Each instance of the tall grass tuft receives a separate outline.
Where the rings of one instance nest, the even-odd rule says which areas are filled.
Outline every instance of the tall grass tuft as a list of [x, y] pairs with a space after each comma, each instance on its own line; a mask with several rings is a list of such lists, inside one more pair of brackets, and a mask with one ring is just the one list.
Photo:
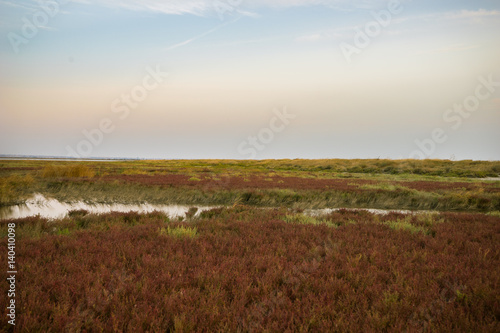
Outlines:
[[420, 232], [424, 234], [427, 232], [425, 228], [420, 226], [415, 225], [411, 223], [411, 216], [408, 216], [403, 219], [398, 219], [394, 221], [389, 221], [383, 222], [390, 228], [396, 230], [404, 230], [408, 231], [412, 233], [416, 233]]
[[22, 200], [19, 196], [19, 190], [27, 187], [33, 184], [34, 180], [32, 176], [28, 174], [24, 176], [16, 175], [12, 175], [8, 177], [0, 177], [0, 206], [12, 205], [18, 203]]
[[176, 238], [193, 238], [197, 237], [197, 228], [195, 227], [192, 228], [183, 226], [178, 226], [176, 227], [171, 227], [163, 228], [163, 227], [159, 229], [159, 234], [162, 236], [170, 236]]
[[309, 225], [324, 225], [335, 228], [339, 226], [339, 225], [334, 223], [334, 222], [319, 218], [317, 218], [303, 214], [288, 214], [283, 217], [284, 221], [288, 223], [300, 224]]
[[87, 166], [79, 164], [81, 165], [73, 165], [59, 166], [49, 165], [44, 167], [41, 172], [43, 178], [48, 178], [66, 177], [75, 178], [93, 178], [95, 175], [95, 171]]

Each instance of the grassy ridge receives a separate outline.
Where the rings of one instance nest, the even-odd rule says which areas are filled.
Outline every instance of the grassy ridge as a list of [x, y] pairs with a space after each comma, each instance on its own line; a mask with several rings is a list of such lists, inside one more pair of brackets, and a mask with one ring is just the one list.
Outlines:
[[240, 172], [259, 173], [267, 173], [271, 170], [278, 172], [289, 172], [298, 174], [311, 172], [316, 173], [337, 174], [341, 173], [362, 174], [374, 174], [428, 176], [477, 178], [488, 177], [498, 177], [500, 173], [500, 162], [477, 161], [419, 160], [345, 159], [307, 160], [296, 159], [294, 160], [157, 160], [95, 162], [80, 162], [32, 160], [0, 160], [0, 172], [4, 175], [12, 172], [21, 171], [41, 170], [45, 167], [54, 165], [63, 166], [83, 165], [90, 166], [95, 169], [101, 174], [143, 173], [148, 174], [165, 173], [196, 173], [210, 171], [218, 174], [223, 173], [236, 173]]
[[328, 208], [335, 207], [358, 208], [403, 209], [477, 211], [500, 211], [500, 195], [496, 193], [486, 193], [480, 190], [474, 190], [446, 191], [439, 193], [416, 191], [368, 190], [360, 192], [299, 190], [281, 189], [254, 190], [236, 189], [203, 189], [179, 187], [169, 187], [136, 185], [130, 184], [82, 183], [54, 182], [42, 187], [33, 188], [34, 192], [39, 192], [62, 201], [68, 201], [87, 200], [100, 203], [131, 203], [146, 202], [154, 204], [215, 205], [232, 205], [236, 203], [265, 207], [271, 207], [282, 206], [292, 208]]
[[[20, 203], [36, 192], [65, 201], [84, 200], [96, 202], [107, 202], [136, 203], [140, 202], [215, 205], [230, 205], [236, 202], [259, 206], [283, 206], [300, 208], [354, 207], [393, 209], [421, 209], [491, 211], [500, 209], [500, 182], [490, 182], [481, 180], [432, 175], [436, 174], [489, 175], [500, 166], [500, 162], [484, 162], [355, 160], [285, 160], [279, 161], [147, 161], [83, 162], [25, 161], [0, 161], [0, 206]], [[425, 174], [388, 174], [390, 167], [395, 167], [402, 172], [414, 172], [418, 169], [427, 170]], [[369, 165], [373, 173], [348, 173], [340, 170], [364, 170], [362, 165]]]
[[[112, 213], [101, 215], [90, 215], [83, 211], [72, 212], [68, 218], [52, 222], [36, 217], [16, 221], [19, 275], [17, 300], [20, 305], [17, 329], [24, 332], [85, 330], [94, 331], [296, 331], [310, 332], [325, 331], [454, 331], [497, 332], [500, 327], [498, 319], [500, 270], [500, 218], [481, 214], [446, 213], [418, 216], [392, 213], [383, 217], [365, 212], [339, 211], [326, 216], [309, 218], [299, 212], [282, 209], [265, 210], [248, 207], [236, 207], [230, 209], [216, 208], [186, 222], [173, 221], [161, 214]], [[0, 247], [6, 248], [6, 221], [2, 221]], [[0, 330], [7, 330], [6, 317], [1, 316]], [[0, 292], [6, 294], [7, 284], [1, 284]], [[0, 306], [5, 308], [6, 298], [1, 297]]]

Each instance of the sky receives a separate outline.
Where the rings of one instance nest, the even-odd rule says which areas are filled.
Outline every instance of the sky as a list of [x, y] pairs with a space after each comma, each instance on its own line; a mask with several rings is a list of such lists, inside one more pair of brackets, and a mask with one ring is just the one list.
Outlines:
[[52, 0], [48, 1], [0, 0], [0, 154], [78, 157], [117, 157], [163, 159], [372, 158], [419, 158], [500, 160], [500, 2], [492, 0], [347, 1], [343, 0], [124, 0]]

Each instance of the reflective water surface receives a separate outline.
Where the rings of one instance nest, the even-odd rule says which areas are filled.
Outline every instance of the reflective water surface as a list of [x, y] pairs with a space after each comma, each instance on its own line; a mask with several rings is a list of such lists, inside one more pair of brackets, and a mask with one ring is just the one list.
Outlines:
[[[53, 219], [65, 218], [70, 210], [86, 210], [92, 213], [105, 213], [113, 211], [120, 212], [125, 212], [134, 211], [140, 213], [146, 213], [156, 211], [163, 212], [172, 217], [180, 216], [184, 216], [191, 206], [173, 205], [132, 204], [93, 204], [80, 201], [79, 202], [67, 203], [61, 202], [55, 199], [49, 199], [40, 194], [35, 194], [32, 199], [27, 200], [25, 204], [0, 208], [0, 219], [13, 219], [39, 215], [46, 218]], [[214, 208], [212, 207], [198, 207], [197, 215], [202, 211]]]
[[[156, 211], [162, 212], [171, 217], [184, 217], [189, 208], [194, 206], [176, 205], [136, 204], [108, 204], [88, 203], [81, 201], [69, 203], [61, 202], [55, 199], [46, 198], [40, 194], [35, 194], [31, 199], [27, 200], [25, 204], [0, 208], [0, 219], [13, 219], [39, 215], [46, 218], [53, 219], [58, 219], [66, 217], [69, 211], [76, 210], [86, 210], [91, 213], [107, 213], [112, 211], [121, 212], [128, 212], [132, 211], [140, 213], [146, 213]], [[309, 209], [304, 211], [305, 214], [315, 216], [327, 214], [343, 208], [329, 208], [327, 209]], [[375, 214], [386, 214], [392, 211], [396, 211], [400, 213], [412, 213], [412, 211], [404, 210], [358, 209], [368, 211]], [[198, 215], [203, 211], [215, 208], [215, 206], [195, 206], [199, 209], [194, 216]]]

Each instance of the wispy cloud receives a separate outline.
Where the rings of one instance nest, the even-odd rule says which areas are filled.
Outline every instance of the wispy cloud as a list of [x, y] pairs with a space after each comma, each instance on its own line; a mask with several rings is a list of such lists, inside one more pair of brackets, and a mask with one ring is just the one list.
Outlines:
[[472, 20], [481, 19], [495, 17], [500, 17], [500, 11], [494, 10], [490, 10], [480, 9], [475, 11], [467, 10], [463, 10], [455, 12], [446, 13], [444, 18], [451, 19], [474, 19]]
[[33, 11], [36, 9], [35, 6], [32, 6], [29, 4], [24, 3], [0, 0], [0, 5], [4, 5], [5, 6], [19, 8], [31, 11]]
[[300, 42], [315, 42], [324, 39], [324, 35], [320, 33], [314, 33], [316, 34], [304, 35], [300, 36], [296, 38], [295, 37], [295, 41]]
[[335, 41], [342, 40], [347, 38], [351, 38], [353, 33], [353, 29], [363, 27], [360, 25], [348, 25], [350, 26], [345, 26], [337, 28], [327, 29], [306, 34], [301, 35], [295, 38], [295, 42], [303, 42], [308, 43], [326, 41]]
[[438, 48], [426, 51], [423, 51], [418, 54], [428, 54], [445, 53], [462, 51], [479, 48], [482, 45], [475, 45], [477, 44], [472, 45], [460, 44], [451, 44], [453, 45], [448, 45]]
[[240, 19], [238, 18], [237, 18], [233, 20], [219, 25], [214, 28], [192, 38], [190, 38], [179, 43], [173, 45], [166, 48], [167, 51], [175, 49], [189, 44], [210, 34], [230, 24], [234, 23]]
[[[406, 33], [413, 33], [415, 29], [404, 29], [400, 26], [407, 23], [413, 23], [413, 27], [417, 26], [426, 27], [430, 24], [451, 21], [457, 21], [457, 24], [463, 24], [464, 21], [474, 24], [483, 24], [488, 20], [492, 20], [497, 23], [500, 23], [500, 11], [496, 10], [489, 10], [479, 9], [475, 11], [471, 10], [450, 11], [441, 13], [432, 13], [421, 15], [394, 17], [390, 25], [391, 29], [386, 29], [384, 33], [390, 35], [400, 35]], [[336, 41], [348, 38], [352, 38], [354, 28], [362, 29], [364, 25], [368, 21], [363, 21], [356, 25], [344, 26], [305, 33], [295, 38], [295, 42], [307, 42]], [[463, 50], [464, 45], [459, 47], [439, 50], [439, 52], [446, 52]], [[480, 47], [478, 46], [467, 46], [465, 49]], [[438, 50], [434, 50], [431, 52], [438, 52]]]
[[210, 45], [218, 47], [225, 46], [234, 46], [252, 44], [263, 43], [271, 41], [274, 41], [286, 38], [287, 37], [281, 36], [272, 36], [274, 37], [269, 37], [254, 39], [248, 39], [244, 40], [244, 39], [239, 40], [235, 40], [221, 43], [212, 44]]
[[217, 6], [221, 2], [231, 8], [231, 12], [236, 12], [241, 15], [246, 16], [256, 16], [255, 10], [262, 8], [282, 8], [312, 6], [324, 6], [332, 8], [344, 9], [349, 8], [372, 8], [385, 0], [356, 0], [352, 1], [344, 0], [264, 0], [242, 1], [241, 4], [232, 5], [232, 1], [214, 0], [170, 0], [166, 1], [156, 0], [72, 0], [75, 2], [92, 5], [104, 6], [112, 8], [120, 8], [135, 11], [146, 11], [177, 15], [189, 14], [200, 16], [209, 16], [218, 15]]

